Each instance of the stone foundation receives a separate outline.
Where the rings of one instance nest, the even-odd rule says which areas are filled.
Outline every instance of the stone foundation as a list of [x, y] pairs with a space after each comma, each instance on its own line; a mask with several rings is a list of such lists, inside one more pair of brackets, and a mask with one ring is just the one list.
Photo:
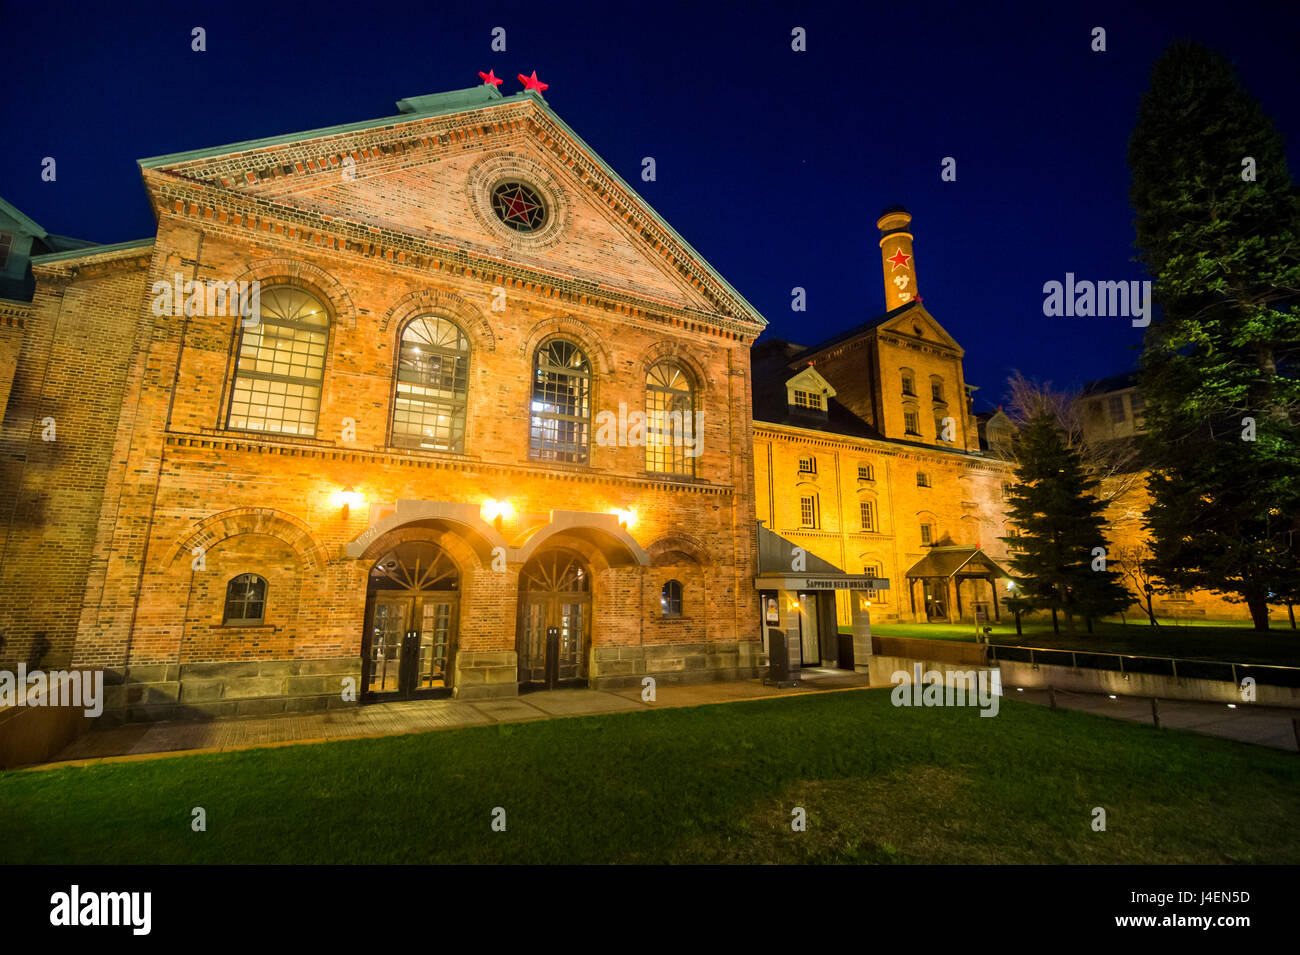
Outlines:
[[108, 723], [214, 719], [241, 716], [259, 716], [310, 711], [357, 705], [343, 699], [344, 679], [352, 677], [357, 695], [361, 687], [361, 661], [355, 657], [325, 659], [181, 664], [152, 664], [105, 670], [105, 710], [102, 720]]
[[518, 676], [517, 653], [513, 650], [473, 651], [461, 650], [455, 654], [454, 695], [457, 699], [470, 700], [518, 696]]
[[613, 689], [640, 685], [644, 676], [653, 676], [657, 682], [668, 684], [684, 684], [760, 678], [767, 667], [767, 658], [759, 640], [707, 642], [706, 643], [594, 647], [591, 655], [589, 685], [595, 689]]

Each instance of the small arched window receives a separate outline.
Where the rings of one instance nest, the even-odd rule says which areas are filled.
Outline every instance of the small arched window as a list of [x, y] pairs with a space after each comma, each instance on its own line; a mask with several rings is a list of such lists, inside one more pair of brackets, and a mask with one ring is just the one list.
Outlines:
[[227, 427], [234, 429], [313, 437], [316, 432], [328, 338], [329, 314], [320, 301], [302, 289], [290, 286], [276, 286], [261, 292], [258, 324], [242, 327]]
[[646, 380], [646, 467], [649, 472], [695, 477], [695, 461], [701, 447], [695, 425], [694, 406], [694, 389], [690, 378], [684, 370], [674, 363], [662, 362], [649, 369]]
[[230, 625], [245, 625], [260, 624], [264, 622], [267, 591], [267, 581], [259, 575], [248, 573], [233, 577], [227, 584], [223, 618], [223, 623]]
[[553, 339], [540, 346], [535, 354], [532, 397], [530, 407], [530, 456], [536, 460], [584, 464], [588, 461], [591, 374], [588, 360], [576, 344], [562, 339]]
[[666, 582], [663, 586], [661, 594], [661, 612], [663, 617], [680, 617], [682, 613], [682, 584], [677, 580], [673, 579]]
[[440, 451], [464, 453], [470, 346], [467, 338], [456, 324], [441, 317], [425, 316], [413, 319], [404, 327], [400, 341], [392, 429], [392, 444]]

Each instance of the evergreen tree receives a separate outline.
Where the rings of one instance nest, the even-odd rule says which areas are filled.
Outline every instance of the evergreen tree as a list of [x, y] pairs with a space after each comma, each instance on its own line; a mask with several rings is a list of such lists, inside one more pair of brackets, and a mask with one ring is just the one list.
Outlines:
[[1016, 437], [1017, 482], [1011, 489], [1008, 514], [1018, 534], [1003, 538], [1013, 552], [1010, 563], [1018, 578], [1018, 596], [1009, 601], [1013, 610], [1051, 610], [1054, 627], [1059, 632], [1058, 613], [1065, 613], [1067, 629], [1072, 629], [1075, 614], [1084, 616], [1091, 631], [1091, 620], [1120, 611], [1134, 599], [1122, 585], [1116, 572], [1105, 566], [1104, 505], [1093, 495], [1098, 482], [1087, 475], [1078, 450], [1068, 447], [1052, 413], [1043, 410], [1029, 419]]
[[1197, 44], [1175, 43], [1155, 65], [1129, 148], [1139, 256], [1154, 280], [1154, 297], [1163, 317], [1148, 328], [1141, 365], [1151, 505], [1148, 516], [1155, 573], [1169, 585], [1213, 590], [1247, 603], [1257, 630], [1267, 629], [1268, 601], [1296, 593], [1300, 574], [1300, 201], [1290, 179], [1282, 139], [1224, 59]]

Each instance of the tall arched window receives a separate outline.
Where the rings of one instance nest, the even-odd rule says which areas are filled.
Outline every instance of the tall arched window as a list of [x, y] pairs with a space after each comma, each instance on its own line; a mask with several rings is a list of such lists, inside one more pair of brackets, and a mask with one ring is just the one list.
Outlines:
[[404, 327], [400, 341], [392, 429], [392, 443], [397, 445], [460, 453], [464, 452], [470, 347], [466, 336], [456, 324], [441, 317], [426, 316], [413, 319]]
[[588, 443], [590, 419], [590, 367], [586, 357], [577, 345], [562, 339], [554, 339], [540, 346], [535, 355], [530, 416], [530, 457], [536, 460], [586, 464], [588, 458]]
[[329, 320], [327, 309], [313, 296], [297, 287], [276, 286], [261, 292], [259, 323], [241, 329], [238, 360], [227, 426], [233, 429], [313, 436], [316, 432], [327, 344]]
[[267, 590], [267, 581], [261, 576], [249, 573], [236, 576], [228, 582], [224, 607], [223, 623], [229, 625], [247, 625], [260, 624], [264, 622]]
[[696, 458], [700, 449], [700, 437], [696, 432], [694, 412], [694, 389], [690, 378], [684, 370], [671, 362], [663, 362], [653, 366], [646, 375], [646, 467], [649, 472], [694, 477]]

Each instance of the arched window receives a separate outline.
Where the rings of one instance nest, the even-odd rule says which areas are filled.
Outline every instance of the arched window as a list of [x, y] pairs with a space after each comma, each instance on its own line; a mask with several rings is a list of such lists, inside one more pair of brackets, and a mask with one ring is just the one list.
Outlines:
[[696, 458], [701, 448], [695, 428], [694, 405], [694, 390], [690, 377], [676, 364], [665, 362], [654, 365], [646, 375], [646, 468], [648, 472], [694, 477]]
[[682, 615], [682, 584], [676, 579], [665, 582], [661, 592], [661, 608], [662, 616], [669, 617], [678, 617]]
[[575, 344], [562, 339], [554, 339], [539, 347], [535, 356], [531, 405], [530, 456], [535, 460], [587, 464], [590, 415], [590, 368], [587, 358]]
[[306, 436], [315, 436], [328, 338], [329, 312], [313, 295], [293, 286], [276, 286], [261, 292], [258, 324], [241, 328], [238, 360], [227, 426], [234, 429]]
[[392, 444], [440, 451], [464, 453], [470, 345], [462, 330], [451, 321], [437, 316], [425, 316], [413, 319], [404, 327], [400, 341], [392, 429]]
[[900, 368], [901, 386], [901, 391], [904, 396], [916, 397], [915, 382], [915, 375], [912, 369], [908, 368]]
[[260, 624], [264, 622], [267, 588], [267, 581], [262, 577], [251, 573], [237, 576], [231, 579], [227, 585], [223, 617], [223, 623], [230, 625], [245, 625]]

